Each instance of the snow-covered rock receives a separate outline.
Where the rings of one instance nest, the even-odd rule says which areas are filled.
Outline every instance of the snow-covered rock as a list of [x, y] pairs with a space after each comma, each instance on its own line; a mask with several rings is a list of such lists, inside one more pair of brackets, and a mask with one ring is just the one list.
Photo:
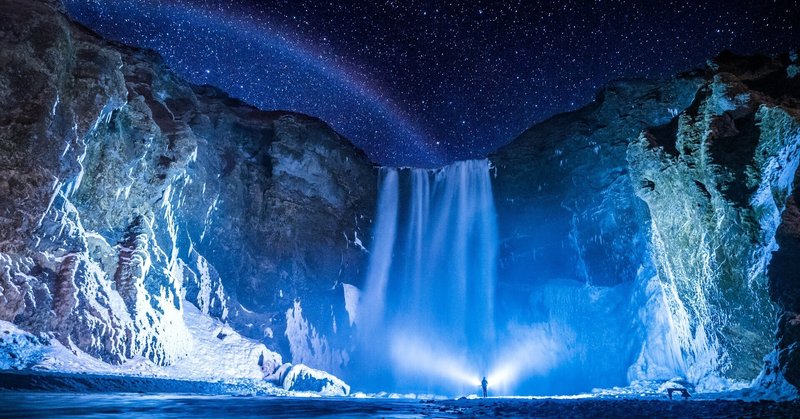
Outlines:
[[290, 367], [283, 379], [283, 389], [296, 392], [312, 392], [330, 396], [347, 396], [350, 392], [350, 386], [340, 379], [326, 372], [314, 369], [302, 364], [297, 364]]
[[190, 335], [186, 344], [186, 354], [174, 363], [161, 369], [167, 376], [207, 380], [230, 379], [249, 379], [260, 380], [273, 373], [282, 363], [281, 355], [269, 350], [262, 343], [243, 337], [229, 326], [204, 314], [192, 304], [184, 304], [184, 320]]
[[161, 365], [143, 357], [135, 357], [117, 365], [104, 362], [87, 354], [74, 344], [66, 346], [48, 336], [36, 336], [23, 330], [8, 322], [0, 321], [0, 369], [31, 369], [56, 372], [89, 373], [177, 378], [186, 380], [209, 381], [251, 380], [260, 381], [276, 373], [282, 364], [281, 355], [267, 349], [264, 344], [242, 336], [227, 325], [204, 314], [191, 303], [185, 303], [182, 318], [182, 325], [188, 333], [181, 345], [181, 355], [169, 365]]
[[29, 368], [42, 361], [50, 343], [49, 339], [35, 336], [29, 333], [25, 332], [8, 322], [0, 320], [0, 369], [24, 369]]

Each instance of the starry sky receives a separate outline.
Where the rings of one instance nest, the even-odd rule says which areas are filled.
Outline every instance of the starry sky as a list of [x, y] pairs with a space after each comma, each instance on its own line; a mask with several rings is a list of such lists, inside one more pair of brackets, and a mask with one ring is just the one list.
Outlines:
[[481, 157], [507, 142], [533, 124], [561, 112], [573, 110], [590, 102], [601, 87], [612, 79], [637, 77], [660, 78], [700, 66], [725, 48], [741, 53], [780, 53], [800, 45], [800, 0], [743, 0], [711, 2], [662, 0], [654, 1], [599, 0], [589, 1], [411, 1], [377, 0], [334, 1], [314, 0], [63, 0], [68, 12], [77, 20], [108, 38], [159, 51], [174, 70], [193, 83], [216, 85], [236, 97], [264, 109], [290, 110], [321, 117], [380, 164], [430, 167], [461, 159]]

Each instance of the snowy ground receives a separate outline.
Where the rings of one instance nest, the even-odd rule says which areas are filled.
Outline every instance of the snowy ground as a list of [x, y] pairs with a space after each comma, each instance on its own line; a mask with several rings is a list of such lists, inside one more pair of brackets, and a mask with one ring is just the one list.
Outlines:
[[68, 347], [52, 337], [31, 335], [8, 322], [0, 321], [0, 369], [28, 369], [76, 373], [113, 374], [164, 377], [203, 381], [225, 379], [263, 379], [266, 373], [276, 370], [282, 363], [280, 355], [267, 349], [264, 345], [242, 337], [225, 324], [202, 313], [190, 303], [184, 303], [183, 321], [189, 332], [184, 355], [174, 365], [158, 366], [148, 360], [140, 358], [130, 360], [120, 365], [111, 365], [94, 358], [75, 347]]
[[173, 392], [211, 394], [232, 393], [287, 395], [349, 395], [350, 387], [335, 376], [300, 364], [282, 363], [280, 355], [267, 349], [264, 345], [241, 336], [227, 325], [202, 313], [190, 303], [185, 303], [182, 315], [188, 334], [184, 347], [185, 353], [172, 365], [162, 366], [141, 358], [133, 359], [119, 365], [112, 365], [92, 357], [73, 346], [69, 348], [51, 336], [31, 334], [8, 322], [0, 321], [0, 389], [26, 389], [52, 391], [82, 391]]
[[800, 401], [786, 402], [759, 400], [774, 395], [749, 389], [726, 393], [696, 394], [688, 401], [666, 399], [665, 389], [677, 383], [657, 383], [604, 390], [581, 396], [545, 398], [467, 398], [451, 399], [426, 396], [386, 394], [372, 395], [357, 392], [348, 397], [319, 397], [349, 394], [349, 386], [334, 377], [301, 365], [281, 364], [280, 357], [260, 344], [241, 337], [227, 326], [206, 316], [189, 304], [183, 318], [190, 333], [191, 342], [187, 342], [187, 354], [174, 365], [164, 367], [139, 359], [120, 365], [109, 365], [75, 349], [63, 345], [50, 336], [34, 336], [7, 322], [0, 322], [0, 417], [130, 416], [153, 415], [164, 417], [274, 416], [279, 417], [501, 417], [647, 417], [800, 417]]
[[78, 393], [0, 392], [0, 417], [68, 417], [96, 415], [108, 417], [133, 416], [183, 417], [284, 417], [288, 418], [307, 417], [472, 417], [550, 417], [559, 418], [582, 417], [602, 418], [633, 417], [772, 417], [800, 417], [800, 402], [777, 402], [771, 401], [751, 402], [727, 400], [705, 400], [683, 401], [627, 399], [502, 399], [421, 400], [382, 398], [310, 398], [218, 395], [212, 396], [173, 394], [157, 395], [108, 393], [96, 394]]

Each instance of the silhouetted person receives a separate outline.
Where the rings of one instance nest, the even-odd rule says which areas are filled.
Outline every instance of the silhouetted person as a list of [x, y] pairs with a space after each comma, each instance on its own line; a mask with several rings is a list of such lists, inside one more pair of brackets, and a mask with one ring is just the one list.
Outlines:
[[483, 393], [483, 397], [486, 398], [487, 396], [487, 390], [488, 382], [486, 378], [487, 377], [483, 377], [481, 384], [482, 389]]

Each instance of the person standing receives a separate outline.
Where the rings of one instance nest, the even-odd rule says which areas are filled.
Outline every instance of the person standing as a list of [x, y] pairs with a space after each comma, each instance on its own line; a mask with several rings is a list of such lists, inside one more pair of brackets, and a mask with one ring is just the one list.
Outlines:
[[486, 398], [487, 396], [487, 392], [488, 382], [486, 378], [487, 377], [483, 377], [482, 382], [481, 380], [481, 385], [483, 393], [483, 398]]

